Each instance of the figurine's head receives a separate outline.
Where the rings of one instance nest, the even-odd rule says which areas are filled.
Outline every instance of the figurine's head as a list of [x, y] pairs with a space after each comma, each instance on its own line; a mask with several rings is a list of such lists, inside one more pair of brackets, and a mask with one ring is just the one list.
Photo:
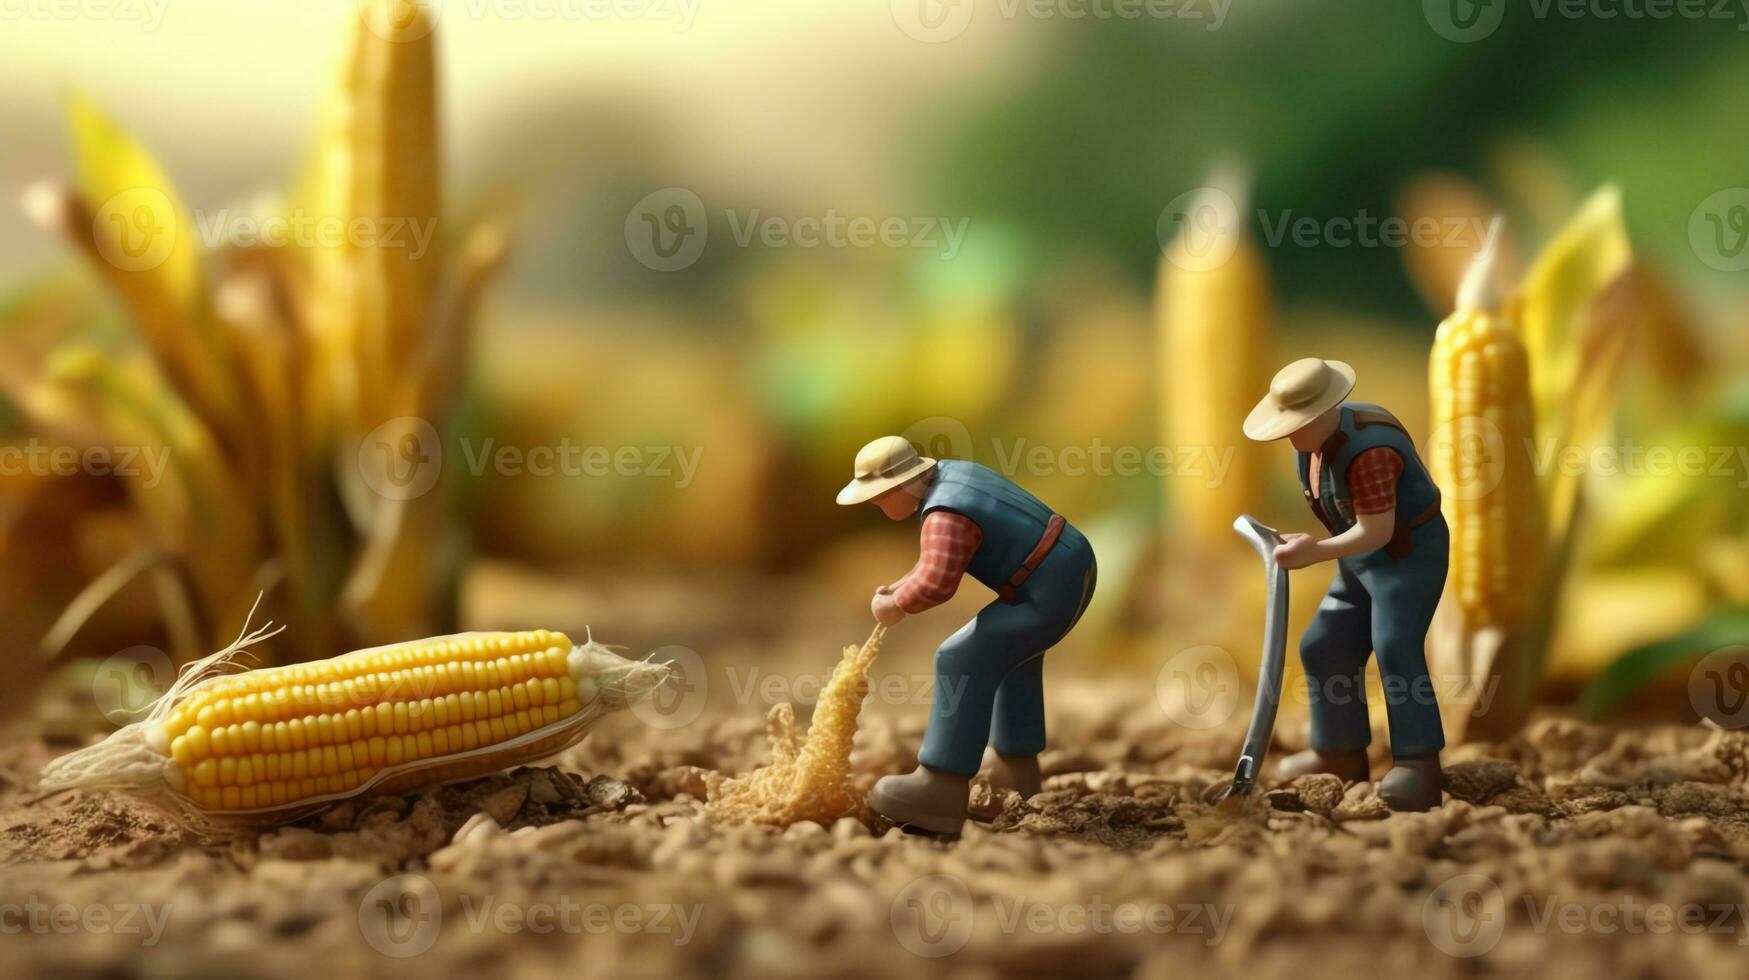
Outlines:
[[1273, 441], [1288, 437], [1295, 449], [1304, 452], [1316, 451], [1329, 438], [1338, 420], [1337, 410], [1356, 385], [1355, 369], [1343, 362], [1310, 357], [1294, 362], [1281, 370], [1272, 381], [1269, 392], [1252, 411], [1244, 423], [1245, 434], [1255, 441]]
[[836, 499], [841, 506], [872, 501], [889, 519], [902, 520], [914, 514], [919, 507], [923, 491], [937, 460], [920, 455], [909, 441], [899, 436], [887, 436], [870, 442], [859, 451], [855, 460], [854, 479], [841, 490]]

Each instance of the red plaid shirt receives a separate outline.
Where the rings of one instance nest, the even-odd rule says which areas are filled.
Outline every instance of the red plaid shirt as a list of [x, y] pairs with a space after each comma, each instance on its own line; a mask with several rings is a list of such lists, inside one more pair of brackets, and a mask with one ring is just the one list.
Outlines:
[[[1374, 514], [1392, 512], [1396, 506], [1396, 485], [1404, 467], [1402, 459], [1396, 451], [1388, 447], [1378, 447], [1359, 454], [1350, 465], [1348, 472], [1348, 483], [1352, 504], [1357, 514]], [[1321, 454], [1312, 454], [1309, 475], [1315, 499], [1321, 494]]]
[[895, 586], [895, 601], [907, 614], [915, 614], [941, 604], [952, 598], [973, 556], [981, 545], [982, 531], [976, 523], [963, 515], [943, 510], [935, 510], [926, 515], [922, 522], [920, 556], [916, 564]]

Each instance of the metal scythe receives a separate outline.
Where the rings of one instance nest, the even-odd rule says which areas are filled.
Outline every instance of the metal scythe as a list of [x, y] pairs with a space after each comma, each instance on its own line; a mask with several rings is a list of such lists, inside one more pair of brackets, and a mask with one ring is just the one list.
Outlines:
[[1250, 544], [1263, 561], [1267, 578], [1267, 606], [1258, 685], [1251, 720], [1232, 782], [1219, 796], [1217, 802], [1228, 810], [1249, 800], [1270, 744], [1279, 705], [1283, 678], [1289, 598], [1289, 573], [1275, 562], [1273, 549], [1283, 541], [1279, 533], [1247, 514], [1235, 519], [1234, 530]]

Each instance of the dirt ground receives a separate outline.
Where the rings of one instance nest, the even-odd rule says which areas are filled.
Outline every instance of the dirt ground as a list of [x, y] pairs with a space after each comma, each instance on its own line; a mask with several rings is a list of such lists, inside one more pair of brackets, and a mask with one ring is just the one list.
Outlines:
[[[703, 809], [707, 772], [740, 773], [766, 760], [762, 699], [804, 690], [805, 670], [829, 671], [851, 616], [828, 603], [802, 602], [817, 619], [716, 652], [750, 668], [695, 703], [682, 690], [662, 714], [618, 715], [549, 764], [421, 793], [360, 801], [292, 826], [204, 841], [119, 798], [71, 797], [31, 802], [29, 787], [43, 762], [75, 744], [27, 721], [13, 722], [0, 750], [0, 968], [12, 976], [395, 976], [413, 967], [452, 976], [488, 971], [533, 976], [938, 976], [1351, 977], [1361, 972], [1429, 980], [1476, 976], [1740, 978], [1749, 957], [1749, 735], [1686, 727], [1607, 729], [1546, 716], [1510, 742], [1449, 750], [1450, 796], [1431, 814], [1388, 814], [1369, 783], [1344, 787], [1331, 776], [1265, 784], [1253, 812], [1233, 819], [1201, 802], [1232, 766], [1246, 715], [1204, 732], [1171, 723], [1146, 679], [1083, 680], [1066, 661], [1047, 666], [1052, 729], [1046, 793], [1027, 802], [975, 788], [975, 822], [957, 842], [932, 841], [850, 818], [775, 831], [717, 823]], [[915, 628], [884, 649], [853, 760], [859, 782], [911, 767], [922, 732], [931, 629]], [[747, 611], [740, 596], [705, 603], [684, 596], [649, 607], [649, 622], [688, 622], [702, 634]], [[615, 635], [654, 646], [675, 631], [625, 624]], [[1299, 748], [1300, 728], [1288, 717], [1278, 734], [1277, 754]]]

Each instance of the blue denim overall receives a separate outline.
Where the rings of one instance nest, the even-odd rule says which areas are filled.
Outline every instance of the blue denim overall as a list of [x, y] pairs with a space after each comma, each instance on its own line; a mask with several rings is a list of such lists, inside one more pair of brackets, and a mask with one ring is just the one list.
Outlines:
[[1356, 520], [1347, 479], [1349, 465], [1364, 451], [1384, 446], [1395, 450], [1405, 464], [1397, 486], [1396, 532], [1389, 544], [1374, 552], [1339, 559], [1337, 575], [1301, 642], [1301, 655], [1311, 700], [1311, 747], [1328, 752], [1364, 749], [1371, 739], [1364, 679], [1366, 655], [1376, 651], [1386, 703], [1392, 752], [1398, 759], [1437, 752], [1445, 745], [1436, 694], [1425, 662], [1425, 637], [1444, 588], [1449, 560], [1449, 530], [1439, 511], [1440, 495], [1406, 432], [1392, 415], [1375, 405], [1349, 401], [1341, 407], [1341, 426], [1321, 450], [1320, 489], [1315, 498], [1310, 486], [1310, 454], [1299, 453], [1299, 475], [1307, 501], [1332, 536], [1350, 529]]
[[922, 500], [919, 515], [946, 509], [976, 522], [983, 536], [967, 573], [1002, 596], [940, 645], [935, 658], [935, 685], [930, 719], [919, 760], [929, 768], [968, 777], [977, 773], [986, 743], [1005, 755], [1036, 755], [1046, 745], [1042, 679], [1043, 654], [1069, 632], [1092, 599], [1097, 571], [1092, 548], [1082, 533], [1067, 523], [1035, 569], [1016, 586], [1009, 585], [1045, 535], [1054, 513], [1029, 493], [991, 469], [969, 461], [942, 460]]

